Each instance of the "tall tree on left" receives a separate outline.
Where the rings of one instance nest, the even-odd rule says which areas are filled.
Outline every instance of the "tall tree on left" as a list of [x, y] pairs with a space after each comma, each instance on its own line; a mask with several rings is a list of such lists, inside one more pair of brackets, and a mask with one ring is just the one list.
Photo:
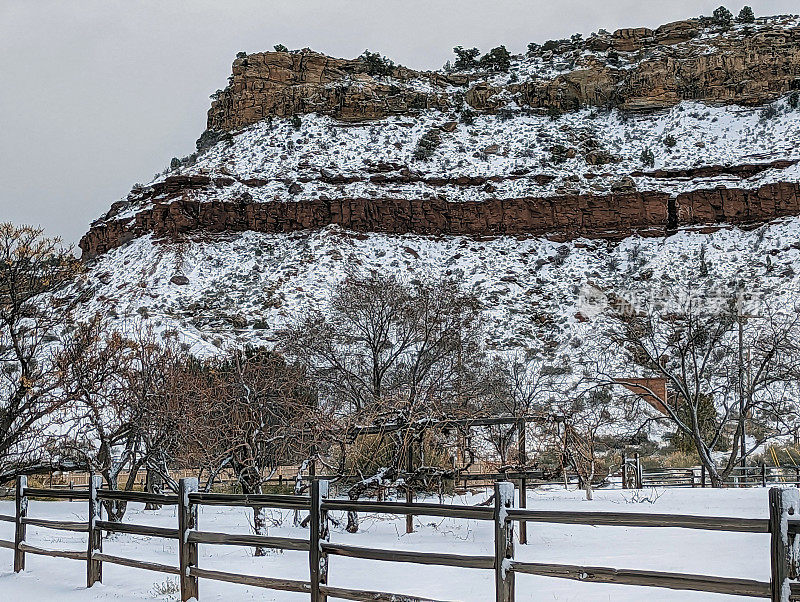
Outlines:
[[47, 426], [56, 419], [64, 398], [58, 395], [58, 370], [52, 360], [58, 335], [69, 321], [74, 300], [65, 290], [79, 269], [80, 263], [59, 239], [46, 237], [41, 228], [0, 223], [0, 480], [7, 479], [16, 472], [34, 468], [48, 460], [45, 454]]

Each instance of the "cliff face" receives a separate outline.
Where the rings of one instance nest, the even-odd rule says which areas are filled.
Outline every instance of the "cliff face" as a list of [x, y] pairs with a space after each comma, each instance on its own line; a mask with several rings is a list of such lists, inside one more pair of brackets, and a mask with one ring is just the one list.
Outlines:
[[469, 81], [466, 76], [449, 77], [438, 73], [424, 73], [401, 68], [396, 70], [392, 79], [402, 83], [417, 79], [425, 80], [436, 92], [428, 93], [382, 81], [367, 74], [365, 65], [359, 60], [338, 59], [305, 49], [299, 52], [263, 52], [236, 59], [233, 64], [231, 84], [213, 102], [208, 114], [208, 129], [214, 131], [226, 131], [247, 126], [268, 117], [284, 117], [315, 112], [332, 115], [343, 120], [377, 119], [393, 114], [402, 114], [413, 110], [449, 108], [449, 102], [443, 87], [449, 85], [464, 85]]
[[130, 220], [110, 221], [92, 229], [80, 242], [86, 257], [93, 257], [147, 233], [173, 237], [194, 232], [245, 232], [281, 233], [318, 229], [333, 224], [354, 231], [402, 234], [492, 236], [501, 235], [547, 235], [562, 240], [579, 237], [620, 238], [635, 231], [645, 235], [662, 235], [677, 228], [707, 224], [749, 224], [800, 214], [800, 184], [785, 182], [765, 185], [753, 190], [723, 188], [698, 190], [680, 194], [674, 200], [669, 194], [658, 192], [633, 192], [605, 195], [574, 195], [538, 198], [495, 199], [477, 202], [451, 202], [441, 199], [379, 199], [349, 198], [266, 204], [211, 200], [214, 189], [233, 182], [185, 180], [176, 177], [165, 184], [179, 197], [184, 186], [198, 191], [198, 185], [208, 186], [206, 201], [183, 199], [159, 201]]
[[635, 232], [660, 236], [680, 228], [755, 223], [800, 214], [800, 100], [794, 90], [800, 89], [800, 20], [786, 16], [721, 30], [698, 18], [652, 29], [636, 28], [553, 42], [512, 58], [507, 72], [465, 71], [422, 72], [395, 66], [389, 74], [374, 77], [364, 59], [336, 59], [309, 50], [252, 54], [235, 60], [229, 86], [215, 95], [208, 117], [207, 146], [113, 205], [80, 242], [85, 257], [91, 258], [148, 233], [167, 238], [194, 232], [288, 232], [319, 229], [332, 224], [364, 233], [490, 236], [548, 236], [562, 240], [578, 237], [621, 238]]
[[457, 73], [421, 72], [396, 67], [389, 77], [371, 77], [363, 61], [336, 59], [312, 51], [256, 53], [235, 61], [230, 85], [214, 101], [208, 115], [208, 130], [227, 131], [244, 127], [271, 116], [282, 117], [316, 112], [345, 120], [373, 119], [427, 109], [447, 110], [458, 106], [461, 95], [475, 111], [496, 111], [512, 97], [522, 107], [570, 110], [583, 106], [615, 106], [625, 109], [645, 110], [668, 107], [686, 99], [718, 103], [762, 104], [800, 86], [800, 27], [787, 20], [721, 31], [706, 27], [699, 19], [667, 24], [655, 30], [644, 28], [622, 29], [611, 34], [599, 33], [584, 41], [562, 41], [556, 48], [517, 57], [511, 71], [519, 81], [506, 80], [476, 71]]

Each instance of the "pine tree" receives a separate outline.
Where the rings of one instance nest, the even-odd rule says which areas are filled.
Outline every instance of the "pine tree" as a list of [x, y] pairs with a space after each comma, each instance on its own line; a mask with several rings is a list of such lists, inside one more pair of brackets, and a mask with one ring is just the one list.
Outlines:
[[391, 75], [395, 65], [391, 60], [377, 52], [371, 52], [367, 49], [359, 58], [364, 62], [368, 74], [374, 76], [387, 76]]
[[744, 6], [741, 10], [736, 20], [740, 23], [744, 23], [748, 24], [750, 23], [754, 23], [755, 17], [753, 10], [750, 6]]
[[480, 59], [479, 66], [491, 71], [500, 71], [507, 72], [510, 67], [510, 53], [503, 44], [501, 46], [494, 48]]
[[714, 24], [724, 27], [730, 26], [733, 20], [733, 15], [725, 6], [719, 6], [713, 13], [713, 20]]
[[465, 49], [461, 46], [456, 46], [453, 50], [457, 57], [453, 67], [455, 71], [460, 71], [472, 69], [476, 67], [478, 63], [477, 58], [479, 56], [480, 52], [478, 48]]

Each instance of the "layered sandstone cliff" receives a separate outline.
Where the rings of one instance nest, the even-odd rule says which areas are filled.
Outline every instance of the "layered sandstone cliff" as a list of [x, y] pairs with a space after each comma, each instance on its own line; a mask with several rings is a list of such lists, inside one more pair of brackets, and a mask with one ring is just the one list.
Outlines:
[[372, 76], [365, 61], [332, 58], [309, 50], [252, 54], [235, 59], [230, 85], [214, 96], [201, 154], [186, 159], [114, 204], [105, 216], [94, 223], [79, 245], [88, 259], [142, 236], [174, 237], [197, 232], [289, 232], [337, 225], [354, 231], [402, 234], [493, 236], [547, 235], [560, 240], [577, 237], [620, 238], [635, 232], [661, 236], [679, 228], [756, 223], [800, 213], [800, 102], [792, 91], [800, 88], [800, 20], [786, 17], [720, 29], [698, 19], [669, 24], [655, 29], [628, 29], [557, 42], [512, 58], [509, 72], [421, 72], [397, 66], [388, 75]]
[[[574, 195], [537, 198], [492, 199], [478, 202], [449, 202], [440, 198], [418, 199], [382, 199], [348, 198], [265, 204], [242, 201], [191, 200], [179, 197], [183, 184], [197, 191], [198, 180], [184, 182], [177, 178], [166, 184], [179, 196], [174, 200], [165, 199], [136, 214], [132, 220], [113, 220], [94, 227], [80, 242], [86, 257], [93, 257], [132, 239], [151, 233], [160, 236], [176, 237], [194, 232], [245, 232], [283, 233], [320, 228], [334, 224], [353, 231], [401, 234], [492, 236], [503, 235], [548, 235], [561, 240], [579, 237], [620, 238], [635, 231], [643, 235], [661, 235], [682, 227], [723, 223], [752, 224], [800, 214], [800, 182], [779, 182], [751, 190], [726, 188], [697, 190], [673, 196], [655, 191], [600, 195]], [[214, 189], [227, 183], [207, 181], [209, 198], [213, 198]]]
[[389, 76], [371, 76], [363, 60], [336, 59], [307, 49], [291, 52], [269, 52], [253, 54], [234, 60], [230, 84], [213, 103], [208, 115], [208, 130], [225, 131], [244, 127], [271, 116], [280, 117], [317, 112], [345, 120], [373, 119], [432, 108], [443, 110], [457, 108], [461, 96], [475, 110], [494, 111], [506, 104], [509, 95], [520, 107], [571, 109], [583, 106], [617, 106], [624, 109], [651, 109], [669, 107], [685, 99], [720, 103], [763, 104], [790, 90], [800, 89], [800, 26], [788, 19], [775, 19], [757, 25], [720, 30], [699, 19], [676, 22], [652, 30], [645, 28], [621, 29], [612, 34], [598, 33], [586, 40], [562, 41], [556, 48], [514, 57], [507, 79], [476, 70], [460, 73], [421, 72], [399, 67]]

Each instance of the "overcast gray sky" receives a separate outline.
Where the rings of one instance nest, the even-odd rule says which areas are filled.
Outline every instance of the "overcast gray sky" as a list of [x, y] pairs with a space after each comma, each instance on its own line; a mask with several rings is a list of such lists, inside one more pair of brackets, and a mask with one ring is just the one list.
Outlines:
[[[503, 43], [513, 52], [523, 51], [528, 42], [626, 26], [651, 26], [713, 11], [721, 0], [493, 0], [427, 1], [233, 0], [214, 2], [207, 0], [0, 0], [0, 221], [39, 224], [70, 242], [77, 242], [90, 223], [137, 182], [145, 182], [167, 165], [171, 157], [189, 154], [204, 128], [210, 93], [224, 86], [236, 51], [257, 52], [281, 42], [291, 48], [309, 47], [336, 56], [355, 57], [368, 47], [412, 68], [438, 68], [450, 57], [452, 47], [461, 44], [487, 49]], [[750, 1], [757, 15], [798, 12], [797, 0]], [[735, 13], [741, 8], [741, 0], [727, 6]]]

